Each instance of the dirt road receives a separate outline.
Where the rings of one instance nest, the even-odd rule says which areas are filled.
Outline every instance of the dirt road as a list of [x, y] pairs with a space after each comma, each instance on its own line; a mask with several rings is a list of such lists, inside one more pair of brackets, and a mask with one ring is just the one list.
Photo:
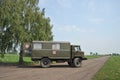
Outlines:
[[89, 60], [83, 61], [83, 63], [82, 67], [78, 68], [72, 68], [67, 65], [67, 63], [58, 64], [54, 65], [56, 64], [52, 65], [52, 67], [50, 68], [41, 68], [38, 66], [22, 67], [11, 66], [9, 67], [0, 66], [0, 80], [91, 80], [91, 79], [100, 68], [102, 67], [109, 57], [107, 56], [105, 57], [103, 57]]

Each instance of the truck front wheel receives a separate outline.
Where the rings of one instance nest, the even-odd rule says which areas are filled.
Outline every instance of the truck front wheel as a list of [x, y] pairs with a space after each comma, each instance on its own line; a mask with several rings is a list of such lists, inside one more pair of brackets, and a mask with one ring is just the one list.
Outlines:
[[42, 58], [44, 59], [41, 59], [40, 64], [43, 68], [47, 68], [50, 67], [51, 62], [50, 59], [46, 58]]
[[79, 58], [74, 58], [73, 63], [74, 67], [80, 67], [82, 64], [82, 60]]

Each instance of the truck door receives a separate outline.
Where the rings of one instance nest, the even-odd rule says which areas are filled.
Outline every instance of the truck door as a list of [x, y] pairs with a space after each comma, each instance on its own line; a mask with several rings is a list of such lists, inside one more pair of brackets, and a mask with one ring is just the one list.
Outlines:
[[74, 46], [71, 46], [71, 59], [73, 59], [75, 55], [75, 50]]
[[80, 46], [72, 45], [72, 49], [71, 56], [73, 59], [76, 55], [76, 57], [79, 56], [80, 56], [80, 52], [81, 52]]

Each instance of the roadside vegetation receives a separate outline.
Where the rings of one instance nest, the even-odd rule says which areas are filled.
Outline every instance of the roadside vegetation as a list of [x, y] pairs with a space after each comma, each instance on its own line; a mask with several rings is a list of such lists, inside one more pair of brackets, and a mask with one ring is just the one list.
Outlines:
[[[1, 54], [0, 56], [0, 64], [9, 65], [18, 65], [19, 59], [19, 54], [15, 53], [12, 53], [8, 54], [4, 54], [4, 59]], [[24, 65], [27, 65], [38, 64], [38, 62], [36, 63], [35, 61], [34, 64], [31, 60], [31, 57], [24, 56], [23, 59], [24, 61]], [[87, 57], [85, 58], [91, 59], [100, 57], [102, 56], [96, 55], [88, 55], [84, 57]], [[53, 61], [53, 63], [54, 63], [54, 62]]]
[[[1, 56], [3, 55], [0, 55], [0, 64], [11, 65], [18, 65], [19, 59], [19, 54], [15, 53], [11, 53], [7, 54], [4, 54], [4, 57]], [[36, 62], [33, 63], [31, 60], [31, 57], [25, 56], [23, 57], [24, 63], [24, 65], [27, 65], [36, 64]], [[85, 57], [89, 59], [91, 59], [100, 57], [102, 56], [96, 55], [86, 55]], [[37, 63], [38, 65], [38, 62]], [[54, 62], [53, 61], [53, 63], [54, 63]]]
[[92, 59], [102, 57], [101, 55], [86, 55], [84, 56], [88, 59]]
[[107, 62], [105, 64], [97, 73], [94, 77], [93, 80], [120, 80], [120, 56], [111, 56]]
[[[19, 61], [19, 55], [17, 54], [6, 54], [5, 53], [4, 58], [0, 57], [0, 64], [13, 65], [17, 65]], [[32, 64], [31, 58], [29, 57], [23, 57], [24, 61], [24, 65], [28, 65]]]

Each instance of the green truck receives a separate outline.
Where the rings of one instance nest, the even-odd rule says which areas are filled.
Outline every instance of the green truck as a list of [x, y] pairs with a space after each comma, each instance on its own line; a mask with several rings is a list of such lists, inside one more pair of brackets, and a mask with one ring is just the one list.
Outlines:
[[40, 61], [40, 65], [44, 68], [50, 67], [52, 61], [56, 61], [56, 63], [63, 62], [68, 62], [69, 65], [75, 67], [80, 67], [82, 62], [82, 60], [86, 60], [86, 58], [84, 58], [84, 53], [85, 52], [81, 51], [81, 49], [79, 45], [71, 45], [70, 42], [66, 42], [50, 41], [33, 41], [30, 48], [29, 45], [26, 45], [26, 52], [27, 52], [31, 53], [31, 57], [32, 61]]

